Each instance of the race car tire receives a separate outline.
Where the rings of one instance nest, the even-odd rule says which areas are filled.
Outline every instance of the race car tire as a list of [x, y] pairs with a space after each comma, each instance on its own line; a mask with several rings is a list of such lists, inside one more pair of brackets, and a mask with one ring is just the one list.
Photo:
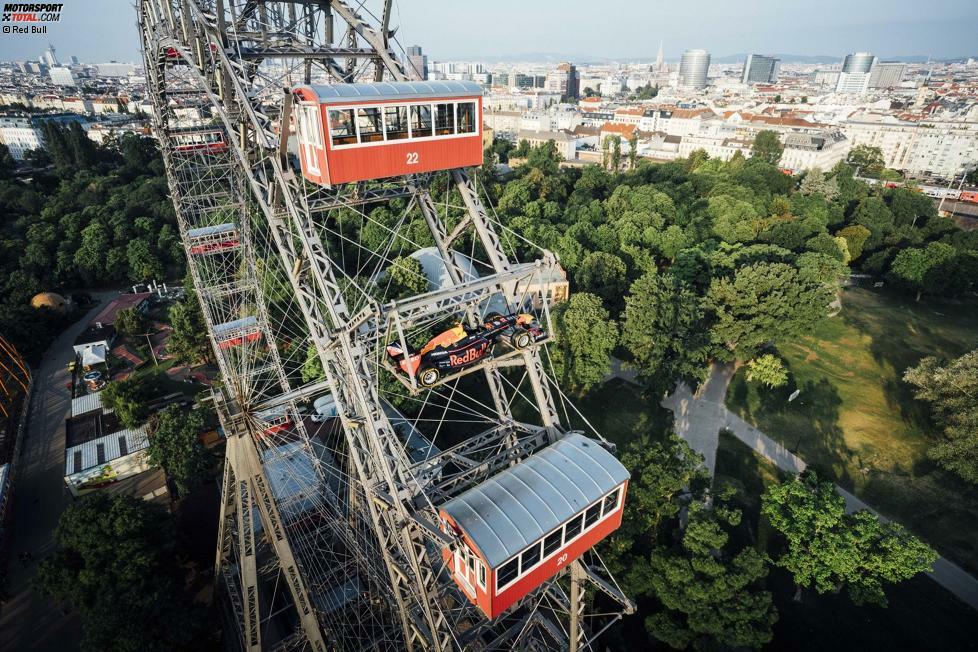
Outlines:
[[440, 373], [438, 369], [434, 368], [428, 368], [421, 371], [418, 375], [418, 381], [421, 386], [426, 387], [430, 387], [436, 384], [440, 378]]
[[522, 350], [528, 348], [533, 342], [533, 337], [527, 330], [520, 328], [515, 328], [510, 340], [514, 348], [518, 350]]

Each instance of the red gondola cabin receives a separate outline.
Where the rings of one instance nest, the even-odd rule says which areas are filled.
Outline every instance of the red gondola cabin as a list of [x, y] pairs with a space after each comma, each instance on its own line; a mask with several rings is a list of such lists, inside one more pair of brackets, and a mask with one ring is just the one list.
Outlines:
[[443, 530], [457, 541], [453, 549], [443, 549], [443, 556], [455, 581], [470, 600], [492, 620], [566, 567], [620, 526], [629, 473], [615, 457], [595, 441], [572, 432], [552, 445], [444, 504], [440, 509]]
[[477, 83], [458, 81], [363, 83], [297, 87], [293, 91], [296, 102], [296, 133], [303, 176], [311, 182], [325, 186], [481, 165], [483, 161], [482, 132], [482, 90]]

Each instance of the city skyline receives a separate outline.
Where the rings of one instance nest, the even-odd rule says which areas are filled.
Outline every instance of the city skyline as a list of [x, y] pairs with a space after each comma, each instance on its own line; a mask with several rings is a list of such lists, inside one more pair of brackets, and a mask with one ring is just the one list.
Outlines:
[[[488, 21], [478, 8], [465, 5], [452, 6], [451, 12], [435, 12], [436, 0], [419, 0], [412, 4], [402, 0], [398, 33], [401, 46], [421, 45], [432, 60], [498, 59], [504, 53], [511, 59], [533, 55], [525, 61], [565, 58], [573, 60], [654, 60], [661, 39], [667, 60], [677, 61], [685, 49], [706, 48], [717, 59], [753, 52], [802, 56], [841, 57], [852, 51], [872, 51], [882, 58], [928, 56], [942, 60], [978, 55], [972, 27], [978, 19], [978, 5], [958, 0], [928, 5], [926, 16], [921, 16], [919, 3], [870, 1], [857, 6], [840, 0], [828, 0], [818, 6], [785, 8], [771, 0], [756, 2], [749, 8], [708, 0], [696, 12], [705, 20], [693, 21], [687, 6], [661, 7], [619, 0], [604, 4], [599, 10], [579, 2], [540, 1], [529, 6], [508, 0], [495, 4], [490, 37], [474, 45], [471, 35], [457, 26]], [[110, 0], [92, 0], [81, 13], [67, 6], [60, 23], [51, 24], [47, 35], [3, 35], [0, 39], [0, 60], [36, 59], [51, 42], [65, 61], [72, 54], [87, 62], [121, 61], [136, 62], [140, 59], [134, 9], [121, 10]], [[114, 33], [113, 39], [92, 39], [97, 33]], [[739, 26], [733, 34], [729, 28], [732, 21]], [[627, 21], [611, 20], [618, 16], [629, 16]], [[409, 5], [421, 11], [404, 11]], [[508, 20], [518, 14], [520, 21]], [[423, 23], [413, 16], [424, 16]]]

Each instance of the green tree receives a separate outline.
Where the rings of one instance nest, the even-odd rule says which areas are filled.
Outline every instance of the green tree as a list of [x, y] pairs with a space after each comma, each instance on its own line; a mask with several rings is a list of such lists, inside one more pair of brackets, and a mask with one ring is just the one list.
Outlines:
[[74, 262], [83, 278], [90, 283], [99, 278], [105, 267], [106, 252], [109, 248], [109, 237], [108, 232], [104, 225], [97, 221], [93, 221], [81, 231], [81, 243], [74, 256]]
[[872, 251], [878, 248], [882, 243], [885, 237], [893, 231], [894, 221], [893, 215], [883, 200], [877, 197], [867, 197], [860, 201], [853, 215], [852, 221], [867, 228], [871, 234], [864, 244], [864, 250]]
[[129, 278], [133, 281], [146, 281], [161, 278], [164, 272], [163, 265], [151, 249], [149, 243], [141, 239], [136, 239], [129, 242], [126, 249], [126, 253], [129, 270]]
[[316, 348], [311, 342], [307, 347], [306, 359], [301, 369], [301, 376], [303, 383], [309, 383], [323, 379], [325, 374], [320, 357]]
[[81, 650], [88, 651], [135, 652], [161, 652], [179, 649], [200, 649], [204, 634], [199, 610], [183, 592], [182, 567], [175, 550], [176, 535], [171, 514], [162, 507], [132, 496], [97, 492], [72, 503], [61, 516], [54, 535], [55, 551], [38, 566], [37, 584], [45, 595], [70, 605], [80, 613], [82, 626]]
[[890, 268], [890, 276], [896, 282], [911, 290], [916, 292], [916, 302], [920, 300], [922, 293], [933, 289], [933, 272], [940, 266], [954, 258], [956, 252], [952, 246], [938, 242], [931, 242], [926, 247], [905, 249], [899, 252], [892, 262]]
[[632, 283], [626, 302], [622, 342], [634, 356], [634, 363], [644, 377], [651, 379], [656, 386], [667, 386], [678, 377], [701, 379], [705, 377], [710, 351], [710, 340], [699, 298], [688, 284], [669, 274], [648, 273]]
[[137, 428], [144, 423], [149, 414], [147, 404], [152, 395], [152, 389], [145, 378], [137, 376], [124, 380], [110, 382], [101, 393], [103, 404], [112, 409], [120, 421], [128, 428]]
[[645, 540], [652, 543], [658, 539], [660, 526], [679, 515], [682, 504], [679, 497], [688, 491], [694, 496], [700, 496], [709, 485], [709, 477], [700, 455], [691, 449], [686, 441], [671, 432], [661, 441], [654, 441], [645, 436], [629, 444], [621, 455], [622, 464], [630, 471], [628, 507], [623, 518], [621, 533], [630, 541]]
[[[838, 287], [837, 280], [821, 276], [817, 267], [797, 267], [781, 262], [759, 262], [737, 268], [732, 278], [716, 277], [711, 283], [703, 303], [714, 319], [710, 335], [720, 356], [741, 359], [751, 358], [769, 341], [782, 341], [807, 331], [824, 318]], [[832, 260], [818, 254], [804, 254], [799, 260], [807, 256], [818, 256], [819, 261]]]
[[765, 354], [747, 362], [748, 371], [746, 377], [749, 382], [756, 382], [767, 386], [773, 388], [784, 386], [788, 380], [788, 373], [780, 359], [770, 354]]
[[627, 286], [627, 269], [623, 261], [615, 255], [603, 252], [593, 252], [586, 255], [575, 274], [575, 279], [580, 288], [586, 291], [591, 292], [601, 297], [605, 304], [613, 309], [620, 309], [623, 293]]
[[199, 436], [205, 429], [205, 422], [203, 409], [186, 410], [176, 405], [170, 405], [154, 416], [149, 425], [149, 446], [147, 450], [148, 459], [152, 464], [162, 467], [168, 477], [174, 481], [181, 495], [187, 494], [207, 479], [212, 460], [209, 452], [200, 441]]
[[820, 168], [815, 167], [808, 170], [803, 179], [799, 187], [799, 193], [807, 196], [814, 195], [822, 197], [829, 201], [833, 200], [838, 196], [839, 192], [838, 184], [835, 177], [827, 178]]
[[762, 497], [762, 511], [773, 527], [785, 537], [788, 546], [776, 563], [791, 572], [799, 589], [813, 587], [820, 594], [841, 589], [845, 585], [854, 603], [886, 605], [885, 584], [898, 582], [930, 569], [938, 554], [895, 522], [881, 522], [876, 515], [864, 510], [847, 515], [844, 500], [831, 482], [820, 480], [814, 472], [806, 471], [790, 481], [769, 486]]
[[883, 155], [881, 148], [867, 145], [856, 145], [850, 150], [847, 162], [851, 165], [856, 166], [856, 174], [875, 178], [879, 177], [883, 170], [885, 165]]
[[677, 548], [659, 548], [651, 555], [646, 573], [652, 593], [666, 608], [646, 618], [645, 627], [653, 636], [677, 649], [711, 650], [718, 648], [759, 648], [773, 639], [772, 627], [779, 617], [770, 592], [763, 590], [763, 582], [768, 573], [766, 557], [751, 547], [731, 551], [728, 529], [740, 524], [740, 510], [720, 505], [711, 510], [698, 503], [692, 503], [689, 512], [689, 521]]
[[548, 141], [530, 149], [527, 158], [527, 166], [539, 170], [545, 174], [553, 175], [557, 173], [561, 157], [553, 140]]
[[755, 136], [752, 146], [751, 153], [751, 157], [760, 159], [772, 165], [777, 165], [781, 158], [784, 148], [780, 140], [778, 133], [770, 130], [760, 130]]
[[864, 226], [860, 225], [852, 225], [846, 227], [837, 233], [846, 240], [848, 251], [852, 260], [858, 259], [861, 255], [863, 251], [863, 246], [871, 234], [870, 230]]
[[10, 153], [9, 148], [4, 144], [0, 144], [0, 179], [8, 179], [12, 178], [16, 170], [16, 161]]
[[554, 311], [555, 344], [548, 348], [558, 377], [567, 385], [581, 393], [603, 381], [611, 371], [611, 354], [618, 341], [618, 327], [602, 304], [601, 299], [595, 295], [587, 293], [574, 293], [569, 301], [558, 305]]
[[941, 361], [934, 357], [926, 357], [916, 366], [905, 370], [903, 380], [916, 388], [915, 396], [929, 405], [937, 423], [943, 430], [943, 440], [934, 445], [929, 451], [929, 456], [944, 468], [970, 482], [978, 484], [978, 349], [949, 362]]
[[396, 257], [388, 268], [389, 280], [389, 288], [385, 296], [389, 299], [401, 299], [425, 293], [429, 290], [429, 284], [419, 261], [411, 257]]
[[167, 350], [184, 364], [191, 365], [196, 364], [209, 357], [210, 348], [206, 333], [206, 328], [199, 304], [195, 295], [189, 293], [186, 298], [170, 307], [168, 315], [172, 329], [171, 336], [167, 343]]
[[148, 321], [143, 313], [134, 308], [128, 308], [118, 312], [114, 326], [118, 331], [128, 337], [145, 334], [148, 329]]

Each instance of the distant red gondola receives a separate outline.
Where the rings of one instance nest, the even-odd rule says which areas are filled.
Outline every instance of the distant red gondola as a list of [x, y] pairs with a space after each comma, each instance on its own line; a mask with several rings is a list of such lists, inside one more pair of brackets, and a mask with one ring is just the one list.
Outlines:
[[293, 91], [297, 104], [295, 112], [299, 154], [303, 176], [311, 182], [325, 186], [481, 165], [483, 160], [481, 119], [482, 103], [482, 88], [473, 82], [431, 81], [297, 87]]
[[169, 132], [174, 144], [174, 149], [177, 154], [191, 154], [200, 152], [209, 153], [223, 152], [227, 150], [227, 145], [225, 141], [223, 131], [219, 129], [196, 128], [173, 131]]

